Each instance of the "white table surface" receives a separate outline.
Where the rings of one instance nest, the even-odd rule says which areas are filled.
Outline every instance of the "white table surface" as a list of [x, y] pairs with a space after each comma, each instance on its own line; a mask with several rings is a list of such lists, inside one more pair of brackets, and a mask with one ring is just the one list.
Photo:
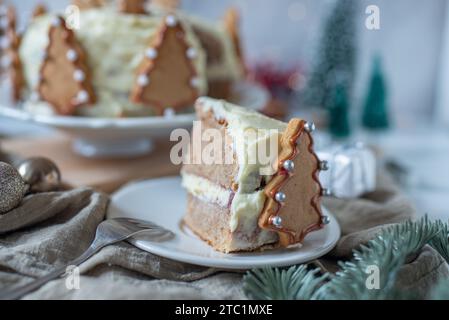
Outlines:
[[398, 131], [394, 131], [384, 136], [373, 139], [365, 135], [365, 141], [376, 140], [384, 152], [386, 157], [395, 159], [406, 166], [410, 171], [411, 175], [409, 185], [405, 190], [417, 208], [418, 215], [422, 215], [427, 214], [434, 218], [439, 218], [447, 221], [449, 217], [449, 130], [446, 128], [427, 128], [423, 127], [410, 130]]
[[[374, 144], [379, 145], [387, 158], [394, 159], [407, 167], [411, 174], [409, 186], [404, 189], [417, 208], [418, 215], [428, 214], [434, 218], [439, 218], [447, 221], [449, 217], [449, 128], [416, 128], [401, 130], [394, 130], [381, 135], [374, 135], [363, 132], [358, 132], [351, 138]], [[12, 136], [27, 135], [43, 135], [50, 134], [54, 131], [46, 128], [0, 117], [0, 135]]]

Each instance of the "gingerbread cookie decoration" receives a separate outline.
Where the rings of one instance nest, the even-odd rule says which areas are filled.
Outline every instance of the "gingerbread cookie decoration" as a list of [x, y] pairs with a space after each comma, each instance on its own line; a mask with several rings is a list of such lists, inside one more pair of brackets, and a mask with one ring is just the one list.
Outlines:
[[145, 6], [146, 1], [144, 0], [119, 0], [119, 11], [123, 13], [132, 14], [144, 14], [146, 13]]
[[40, 81], [38, 87], [38, 91], [40, 98], [46, 101], [53, 106], [56, 112], [62, 115], [70, 115], [74, 113], [77, 107], [95, 103], [96, 99], [89, 70], [87, 65], [85, 52], [77, 40], [73, 31], [66, 26], [65, 20], [61, 17], [56, 17], [53, 21], [49, 31], [49, 43], [46, 49], [45, 57], [40, 70]]
[[72, 4], [76, 6], [81, 10], [86, 10], [103, 6], [105, 3], [105, 1], [103, 0], [72, 0]]
[[12, 29], [16, 30], [17, 26], [17, 16], [15, 7], [11, 5], [9, 5], [6, 10], [6, 25], [5, 29], [7, 30]]
[[48, 12], [46, 6], [42, 4], [38, 4], [34, 9], [32, 14], [32, 18], [34, 19], [40, 16], [44, 15]]
[[157, 36], [146, 51], [144, 59], [138, 68], [135, 83], [131, 93], [130, 99], [134, 102], [143, 104], [155, 107], [158, 114], [162, 115], [167, 110], [178, 110], [193, 104], [199, 94], [198, 88], [200, 83], [193, 66], [193, 61], [197, 56], [196, 50], [188, 45], [185, 39], [185, 32], [181, 24], [174, 15], [167, 15], [159, 29]]
[[232, 42], [241, 66], [242, 72], [246, 75], [247, 71], [246, 65], [244, 60], [240, 34], [239, 29], [239, 14], [237, 9], [232, 7], [227, 10], [223, 18], [223, 22], [226, 30], [231, 38]]
[[23, 88], [25, 87], [25, 79], [24, 79], [22, 63], [20, 58], [19, 51], [21, 41], [21, 37], [17, 32], [17, 21], [15, 8], [12, 6], [8, 6], [6, 14], [6, 23], [4, 33], [4, 40], [3, 47], [2, 65], [9, 77], [11, 85], [11, 90], [12, 100], [15, 104], [21, 100]]
[[214, 65], [223, 63], [224, 55], [224, 48], [222, 42], [212, 33], [202, 28], [197, 27], [193, 24], [192, 29], [194, 33], [200, 42], [201, 45], [207, 53], [206, 61], [208, 65]]
[[327, 162], [320, 162], [313, 150], [313, 140], [310, 133], [315, 126], [300, 119], [292, 119], [280, 139], [280, 151], [278, 159], [278, 171], [266, 186], [264, 190], [267, 197], [263, 210], [259, 218], [259, 224], [261, 228], [277, 232], [279, 236], [279, 244], [284, 247], [301, 242], [307, 233], [320, 228], [329, 221], [327, 217], [323, 217], [320, 205], [320, 199], [323, 194], [327, 195], [328, 191], [322, 188], [317, 175], [319, 170], [327, 169]]
[[163, 9], [167, 11], [172, 11], [176, 10], [179, 6], [179, 0], [152, 0], [151, 3], [151, 4]]

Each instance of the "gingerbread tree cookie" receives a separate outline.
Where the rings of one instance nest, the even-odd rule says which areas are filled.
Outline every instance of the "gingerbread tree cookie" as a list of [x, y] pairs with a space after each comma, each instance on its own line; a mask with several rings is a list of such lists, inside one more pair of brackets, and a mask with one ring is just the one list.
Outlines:
[[140, 103], [152, 106], [157, 109], [158, 114], [163, 114], [165, 109], [179, 110], [192, 104], [198, 96], [199, 79], [193, 66], [193, 61], [196, 57], [196, 52], [194, 48], [189, 47], [185, 39], [185, 32], [182, 26], [173, 15], [167, 15], [158, 31], [157, 36], [146, 51], [144, 58], [137, 70], [137, 74], [134, 86], [131, 93], [131, 100], [136, 103]]
[[288, 125], [280, 140], [280, 146], [281, 150], [279, 156], [278, 171], [266, 186], [264, 190], [267, 197], [264, 207], [259, 219], [259, 224], [261, 228], [277, 232], [279, 236], [279, 245], [286, 246], [301, 242], [307, 233], [320, 228], [327, 222], [327, 217], [322, 216], [320, 204], [320, 199], [323, 194], [327, 195], [328, 191], [322, 188], [317, 175], [318, 171], [327, 169], [327, 162], [320, 162], [313, 150], [313, 140], [310, 133], [314, 128], [313, 124], [297, 119], [292, 119]]
[[243, 72], [246, 73], [246, 67], [243, 55], [243, 52], [241, 44], [241, 39], [239, 29], [239, 14], [236, 8], [229, 8], [225, 13], [223, 20], [224, 26], [228, 33], [231, 38], [235, 51], [240, 63]]
[[19, 53], [19, 49], [21, 40], [21, 36], [17, 32], [16, 28], [17, 24], [16, 12], [14, 6], [9, 6], [6, 13], [6, 23], [4, 33], [5, 33], [2, 46], [4, 51], [2, 58], [2, 65], [7, 73], [11, 84], [11, 90], [12, 100], [16, 103], [20, 101], [23, 89], [25, 85], [25, 80], [23, 74], [22, 64]]
[[119, 0], [119, 11], [123, 13], [134, 14], [144, 14], [146, 13], [145, 6], [146, 1], [144, 0]]
[[51, 104], [59, 114], [66, 115], [73, 114], [77, 107], [80, 106], [95, 103], [96, 99], [91, 81], [89, 70], [87, 66], [85, 52], [78, 42], [72, 30], [68, 29], [62, 17], [57, 17], [53, 21], [49, 31], [49, 43], [47, 47], [45, 57], [40, 70], [40, 81], [38, 87], [38, 92], [41, 98]]
[[103, 0], [72, 0], [72, 4], [76, 6], [81, 10], [85, 10], [99, 7], [103, 6], [105, 3], [105, 1]]
[[151, 4], [161, 8], [168, 11], [172, 11], [176, 10], [179, 6], [179, 0], [152, 0], [151, 3]]
[[32, 15], [33, 20], [35, 18], [46, 14], [47, 13], [47, 9], [45, 5], [41, 4], [38, 4], [34, 9]]

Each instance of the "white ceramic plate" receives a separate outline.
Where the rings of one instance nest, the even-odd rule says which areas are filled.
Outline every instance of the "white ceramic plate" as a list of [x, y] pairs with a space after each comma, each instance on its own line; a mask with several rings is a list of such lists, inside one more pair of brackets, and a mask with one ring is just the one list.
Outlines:
[[[37, 124], [54, 128], [69, 134], [75, 138], [73, 147], [75, 152], [86, 157], [120, 157], [137, 156], [151, 151], [150, 139], [169, 135], [174, 128], [190, 128], [195, 117], [195, 113], [185, 114], [178, 114], [167, 117], [160, 116], [136, 118], [96, 118], [39, 114], [34, 114], [18, 108], [9, 106], [1, 98], [0, 103], [0, 115], [14, 119], [31, 122]], [[269, 100], [269, 93], [262, 87], [252, 82], [243, 81], [233, 85], [230, 100], [231, 102], [257, 110], [263, 108]]]
[[285, 266], [308, 262], [326, 254], [334, 247], [340, 236], [340, 229], [336, 219], [323, 207], [324, 213], [330, 217], [330, 223], [322, 229], [307, 236], [301, 248], [267, 250], [263, 252], [256, 252], [225, 254], [217, 252], [187, 229], [180, 224], [186, 208], [186, 194], [181, 185], [181, 177], [169, 177], [133, 183], [124, 187], [113, 195], [107, 218], [122, 217], [137, 218], [154, 222], [174, 232], [176, 236], [171, 240], [159, 243], [146, 240], [132, 239], [131, 241], [136, 247], [163, 257], [191, 264], [228, 269], [248, 269], [265, 266]]

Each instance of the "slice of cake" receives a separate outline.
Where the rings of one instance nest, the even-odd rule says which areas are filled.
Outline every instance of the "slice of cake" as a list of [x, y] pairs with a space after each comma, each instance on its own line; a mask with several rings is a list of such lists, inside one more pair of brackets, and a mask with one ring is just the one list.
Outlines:
[[224, 101], [203, 97], [198, 99], [195, 106], [199, 121], [194, 124], [191, 144], [181, 172], [184, 186], [188, 193], [187, 211], [184, 221], [191, 230], [217, 250], [224, 252], [247, 251], [276, 246], [288, 246], [300, 243], [309, 232], [320, 229], [327, 220], [321, 215], [320, 196], [327, 192], [321, 186], [317, 177], [320, 168], [326, 168], [325, 163], [320, 162], [313, 150], [313, 141], [310, 133], [313, 129], [313, 125], [300, 119], [293, 119], [287, 124], [264, 116], [256, 112], [233, 105]]

